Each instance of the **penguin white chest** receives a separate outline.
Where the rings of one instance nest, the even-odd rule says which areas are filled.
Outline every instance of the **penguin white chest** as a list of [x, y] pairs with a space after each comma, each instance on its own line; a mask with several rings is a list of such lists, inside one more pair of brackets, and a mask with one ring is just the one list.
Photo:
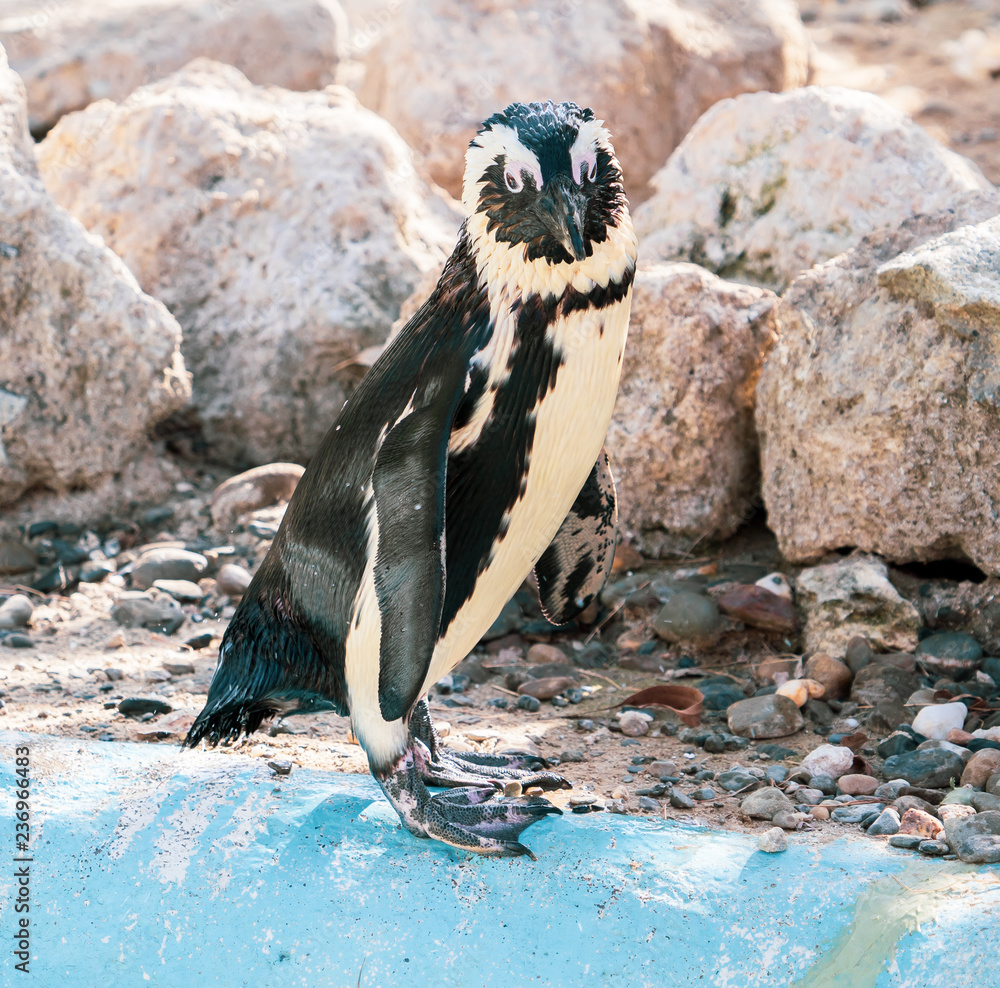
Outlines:
[[495, 619], [500, 606], [512, 596], [554, 537], [599, 456], [609, 426], [618, 387], [627, 332], [631, 291], [620, 302], [602, 309], [590, 308], [557, 319], [548, 327], [547, 334], [561, 361], [554, 385], [533, 409], [534, 422], [533, 439], [527, 459], [523, 492], [505, 516], [504, 533], [495, 541], [487, 567], [480, 575], [472, 594], [456, 615], [436, 647], [423, 687], [428, 689], [466, 656]]

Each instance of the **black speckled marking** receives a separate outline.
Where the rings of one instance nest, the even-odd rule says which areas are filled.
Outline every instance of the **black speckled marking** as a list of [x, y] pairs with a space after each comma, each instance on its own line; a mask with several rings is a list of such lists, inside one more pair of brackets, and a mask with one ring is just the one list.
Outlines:
[[546, 329], [556, 314], [556, 299], [533, 296], [518, 306], [516, 340], [508, 361], [509, 376], [498, 388], [491, 412], [474, 444], [449, 456], [446, 501], [446, 590], [441, 625], [443, 635], [463, 604], [471, 597], [477, 580], [490, 561], [494, 547], [506, 531], [504, 516], [513, 508], [521, 494], [534, 437], [534, 409], [555, 385], [562, 358], [546, 338]]
[[601, 454], [554, 539], [536, 564], [535, 571], [543, 613], [554, 624], [564, 624], [584, 610], [604, 585], [613, 562], [616, 539], [617, 517], [616, 493], [606, 451], [602, 449]]

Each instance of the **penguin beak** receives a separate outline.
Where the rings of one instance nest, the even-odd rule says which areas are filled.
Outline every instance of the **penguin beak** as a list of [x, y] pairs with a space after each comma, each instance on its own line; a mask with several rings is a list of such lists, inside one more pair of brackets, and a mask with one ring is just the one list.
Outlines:
[[582, 233], [584, 225], [587, 201], [585, 193], [566, 176], [557, 175], [550, 182], [536, 202], [538, 219], [545, 228], [566, 250], [577, 261], [585, 260], [587, 253]]

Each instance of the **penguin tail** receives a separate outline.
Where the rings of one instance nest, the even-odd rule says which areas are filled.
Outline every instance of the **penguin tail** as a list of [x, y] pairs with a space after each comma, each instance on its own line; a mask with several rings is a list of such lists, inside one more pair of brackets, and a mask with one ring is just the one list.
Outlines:
[[325, 661], [310, 635], [289, 616], [287, 609], [281, 606], [268, 606], [266, 592], [255, 599], [244, 598], [225, 635], [220, 650], [219, 661], [204, 708], [196, 719], [182, 743], [182, 747], [195, 747], [203, 740], [213, 747], [221, 743], [229, 744], [258, 730], [264, 721], [289, 714], [329, 711], [345, 714], [344, 690], [331, 674], [331, 664]]

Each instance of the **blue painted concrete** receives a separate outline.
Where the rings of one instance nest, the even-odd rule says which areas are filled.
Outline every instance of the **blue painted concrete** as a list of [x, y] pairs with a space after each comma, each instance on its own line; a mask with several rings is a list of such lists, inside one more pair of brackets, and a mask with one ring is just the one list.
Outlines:
[[30, 979], [21, 980], [7, 945], [0, 957], [3, 984], [65, 985], [382, 986], [675, 986], [844, 988], [986, 988], [1000, 984], [1000, 869], [918, 859], [863, 837], [822, 844], [818, 838], [791, 834], [789, 851], [776, 856], [758, 852], [751, 838], [645, 819], [597, 815], [548, 818], [524, 834], [540, 860], [484, 860], [406, 835], [370, 778], [299, 771], [277, 781], [259, 759], [0, 732], [5, 784], [1, 802], [6, 861], [0, 874], [0, 927], [5, 945], [14, 929], [11, 764], [15, 744], [30, 743], [34, 779]]

